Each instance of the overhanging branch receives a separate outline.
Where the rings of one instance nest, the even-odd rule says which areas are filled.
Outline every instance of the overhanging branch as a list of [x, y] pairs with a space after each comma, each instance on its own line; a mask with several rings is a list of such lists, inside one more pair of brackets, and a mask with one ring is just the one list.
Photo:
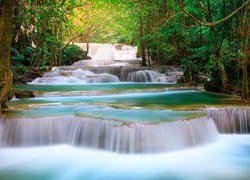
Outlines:
[[181, 0], [179, 0], [179, 4], [180, 8], [182, 11], [182, 12], [186, 14], [196, 22], [203, 26], [212, 27], [217, 25], [231, 18], [232, 17], [242, 9], [248, 4], [250, 3], [250, 0], [248, 0], [244, 3], [237, 9], [230, 14], [224, 18], [220, 20], [215, 22], [207, 23], [203, 22], [197, 18], [192, 14], [190, 13], [186, 10], [185, 9], [183, 6], [183, 1]]

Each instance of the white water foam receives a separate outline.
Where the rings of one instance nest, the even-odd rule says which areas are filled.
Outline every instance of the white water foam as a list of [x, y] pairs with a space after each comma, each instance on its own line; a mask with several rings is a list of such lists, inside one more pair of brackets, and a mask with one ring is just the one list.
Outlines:
[[119, 78], [116, 76], [110, 74], [104, 73], [100, 74], [96, 74], [90, 71], [86, 70], [79, 69], [75, 70], [67, 71], [63, 71], [57, 68], [54, 68], [53, 70], [44, 74], [42, 78], [38, 78], [29, 83], [30, 84], [75, 84], [94, 83], [105, 83], [116, 82], [120, 82]]

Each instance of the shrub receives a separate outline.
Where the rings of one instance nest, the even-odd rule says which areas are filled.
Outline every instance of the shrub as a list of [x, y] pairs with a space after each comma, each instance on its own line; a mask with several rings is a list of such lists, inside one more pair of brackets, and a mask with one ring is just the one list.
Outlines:
[[89, 57], [88, 57], [86, 52], [79, 47], [75, 45], [71, 45], [64, 49], [64, 51], [62, 53], [62, 65], [72, 65], [74, 62], [85, 59], [89, 59]]
[[19, 51], [14, 48], [11, 48], [11, 59], [14, 64], [16, 63], [20, 63], [24, 65], [29, 66], [32, 60], [34, 51], [32, 47], [25, 47], [23, 54], [18, 52]]

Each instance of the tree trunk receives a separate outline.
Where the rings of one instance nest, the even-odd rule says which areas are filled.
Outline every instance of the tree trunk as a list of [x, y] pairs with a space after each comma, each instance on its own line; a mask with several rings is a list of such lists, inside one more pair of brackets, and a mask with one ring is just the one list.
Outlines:
[[218, 64], [218, 67], [221, 73], [221, 78], [223, 90], [223, 92], [226, 92], [228, 89], [228, 77], [223, 63], [219, 54], [218, 56], [216, 56]]
[[0, 46], [1, 44], [0, 51], [0, 114], [2, 109], [6, 107], [6, 102], [8, 99], [9, 92], [11, 88], [13, 79], [12, 72], [10, 68], [10, 56], [12, 40], [13, 21], [14, 7], [14, 0], [4, 0], [0, 1]]
[[158, 36], [156, 39], [156, 64], [161, 64], [160, 61], [160, 39]]
[[142, 66], [146, 66], [146, 59], [145, 48], [145, 44], [143, 38], [143, 24], [142, 17], [140, 17], [140, 34], [141, 44], [141, 48], [142, 62]]
[[146, 44], [147, 48], [147, 58], [148, 66], [151, 66], [151, 57], [149, 44], [149, 40], [148, 39]]
[[87, 39], [87, 47], [86, 54], [90, 53], [89, 52], [89, 41]]
[[250, 10], [248, 9], [249, 5], [249, 3], [245, 10], [243, 19], [242, 28], [243, 32], [242, 33], [242, 48], [244, 53], [244, 57], [242, 67], [243, 71], [242, 88], [242, 99], [244, 99], [248, 100], [249, 99], [249, 95], [248, 78], [248, 67], [249, 49], [249, 41], [250, 31], [249, 33], [250, 27], [250, 19], [249, 14], [250, 16]]
[[[218, 43], [218, 41], [216, 37], [218, 37], [217, 31], [215, 29], [213, 25], [212, 27], [211, 25], [210, 30], [212, 37], [214, 48], [214, 53], [217, 60], [218, 68], [221, 74], [221, 79], [223, 88], [223, 92], [227, 92], [228, 88], [228, 77], [226, 72], [225, 67], [222, 61], [221, 56], [221, 46], [224, 40], [224, 28], [226, 27], [223, 27], [223, 33], [221, 43]], [[211, 10], [210, 0], [207, 0], [208, 12], [208, 19], [210, 23], [212, 23], [212, 19]], [[225, 6], [224, 7], [225, 9]]]

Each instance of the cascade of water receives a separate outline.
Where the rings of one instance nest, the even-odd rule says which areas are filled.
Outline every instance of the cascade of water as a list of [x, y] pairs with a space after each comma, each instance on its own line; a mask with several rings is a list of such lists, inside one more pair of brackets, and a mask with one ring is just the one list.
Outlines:
[[126, 81], [135, 82], [167, 82], [172, 83], [177, 81], [181, 77], [182, 73], [170, 73], [173, 72], [177, 72], [178, 69], [171, 67], [158, 68], [138, 67], [130, 67], [108, 66], [104, 66], [102, 67], [91, 67], [87, 68], [77, 69], [79, 67], [67, 67], [53, 68], [52, 71], [45, 73], [42, 78], [38, 78], [31, 82], [31, 84], [54, 84], [85, 83], [99, 83], [112, 82]]
[[121, 153], [147, 153], [169, 151], [211, 142], [217, 138], [218, 134], [217, 130], [212, 120], [206, 117], [196, 119], [187, 121], [178, 121], [156, 124], [127, 123], [116, 121], [100, 120], [80, 117], [71, 115], [73, 116], [65, 116], [44, 118], [26, 119], [0, 120], [0, 147], [14, 147], [19, 146], [23, 147], [27, 146], [61, 144], [68, 144], [98, 148]]
[[246, 133], [250, 133], [250, 108], [207, 108], [206, 110], [205, 108], [205, 113], [207, 113], [209, 117], [211, 117], [214, 121], [216, 125], [221, 133], [239, 133], [243, 134]]
[[121, 61], [113, 60], [81, 60], [76, 62], [71, 66], [80, 67], [91, 67], [108, 66], [124, 66], [128, 67], [129, 66], [140, 66], [140, 61], [135, 61], [137, 60], [132, 61], [128, 60], [130, 61], [124, 61], [126, 60]]
[[76, 62], [71, 66], [80, 67], [94, 67], [105, 66], [109, 66], [115, 63], [115, 61], [111, 60], [81, 60]]
[[158, 72], [150, 70], [139, 70], [141, 71], [136, 71], [128, 74], [128, 81], [137, 82], [167, 82], [166, 76], [163, 75]]
[[[131, 46], [120, 44], [105, 44], [93, 43], [89, 43], [89, 50], [88, 57], [89, 55], [92, 59], [93, 60], [130, 60], [128, 61], [138, 60], [137, 56], [136, 58], [137, 51], [137, 47], [135, 46]], [[87, 50], [87, 44], [85, 43], [74, 43], [77, 45], [82, 48], [82, 49]]]
[[98, 48], [96, 53], [92, 59], [95, 60], [116, 60], [118, 58], [117, 55], [117, 51], [114, 46], [107, 44], [105, 44], [103, 45]]
[[73, 84], [92, 83], [103, 83], [118, 82], [120, 81], [118, 77], [110, 74], [104, 73], [100, 74], [96, 74], [92, 72], [87, 70], [83, 70], [79, 69], [70, 71], [62, 71], [56, 68], [53, 69], [53, 70], [44, 74], [42, 78], [38, 78], [31, 82], [30, 84]]
[[117, 76], [122, 80], [127, 80], [128, 74], [132, 72], [148, 70], [149, 71], [153, 71], [158, 72], [162, 74], [164, 74], [169, 77], [174, 77], [172, 78], [177, 79], [184, 75], [181, 69], [176, 67], [171, 66], [155, 67], [157, 68], [147, 67], [129, 66], [130, 67], [118, 66], [111, 66], [93, 67], [84, 67], [76, 65], [77, 66], [72, 65], [74, 66], [68, 66], [60, 67], [60, 70], [75, 70], [80, 68], [84, 70], [88, 70], [95, 73], [99, 74], [100, 73], [107, 73], [112, 74]]

